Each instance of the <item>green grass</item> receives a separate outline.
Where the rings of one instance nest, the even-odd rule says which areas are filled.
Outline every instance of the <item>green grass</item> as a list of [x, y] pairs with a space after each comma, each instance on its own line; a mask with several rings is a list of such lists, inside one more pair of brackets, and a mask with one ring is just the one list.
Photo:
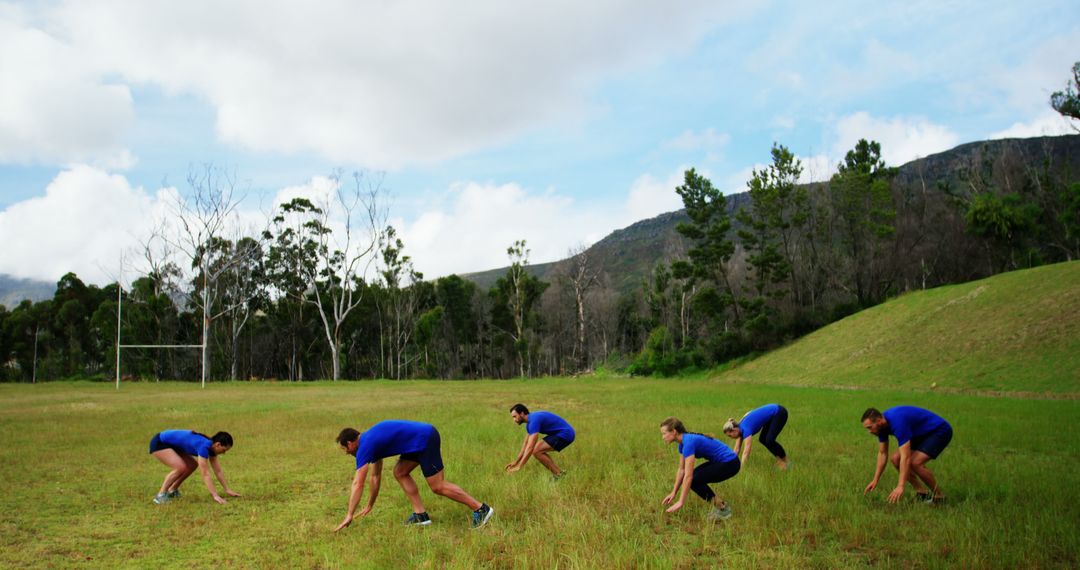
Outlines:
[[[1080, 401], [1006, 398], [879, 389], [849, 390], [734, 384], [707, 379], [657, 380], [592, 378], [525, 381], [438, 382], [434, 381], [250, 384], [128, 384], [118, 392], [104, 384], [0, 385], [0, 567], [256, 567], [261, 568], [510, 567], [563, 568], [848, 567], [872, 564], [901, 567], [1076, 567], [1080, 562], [1080, 448], [1068, 425], [1080, 411]], [[332, 441], [342, 426], [363, 427], [384, 418], [410, 418], [432, 422], [441, 429], [447, 478], [497, 509], [490, 526], [471, 532], [466, 508], [420, 488], [435, 524], [424, 529], [401, 527], [410, 506], [388, 471], [375, 512], [337, 535], [330, 532], [343, 516], [354, 465]], [[660, 501], [670, 489], [676, 464], [676, 449], [663, 445], [656, 425], [668, 415], [679, 415], [692, 430], [718, 433], [724, 419], [766, 402], [783, 402], [792, 415], [781, 438], [795, 464], [790, 472], [777, 472], [766, 450], [759, 445], [738, 477], [714, 487], [733, 504], [735, 518], [717, 526], [705, 522], [706, 504], [693, 496], [681, 512], [665, 516]], [[907, 500], [891, 506], [884, 500], [896, 480], [891, 467], [877, 492], [867, 498], [861, 492], [873, 473], [876, 442], [857, 421], [864, 408], [902, 403], [927, 406], [951, 420], [957, 435], [940, 460], [931, 464], [952, 502], [936, 509]], [[245, 495], [224, 506], [213, 504], [197, 475], [184, 484], [184, 499], [161, 507], [149, 503], [167, 470], [145, 451], [151, 435], [168, 427], [231, 431], [237, 446], [221, 460], [232, 486]], [[570, 474], [555, 484], [535, 460], [514, 476], [501, 471], [518, 451], [524, 432], [509, 419], [508, 407], [519, 401], [562, 414], [578, 428], [579, 440], [555, 458]]]
[[815, 386], [849, 386], [927, 390], [934, 384], [943, 391], [1021, 392], [1080, 398], [1080, 261], [1011, 272], [975, 282], [912, 293], [858, 313], [804, 337], [790, 345], [722, 374], [728, 381]]

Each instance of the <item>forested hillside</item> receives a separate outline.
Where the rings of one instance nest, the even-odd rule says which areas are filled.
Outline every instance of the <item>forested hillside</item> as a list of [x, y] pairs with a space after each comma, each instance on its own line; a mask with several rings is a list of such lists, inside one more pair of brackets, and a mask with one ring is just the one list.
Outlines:
[[[525, 241], [508, 244], [510, 267], [493, 275], [423, 280], [394, 228], [378, 225], [376, 195], [358, 178], [352, 188], [358, 227], [370, 221], [368, 241], [344, 252], [336, 248], [327, 210], [300, 198], [283, 205], [260, 235], [228, 236], [213, 231], [230, 203], [211, 172], [194, 181], [191, 205], [177, 209], [188, 234], [168, 247], [146, 248], [152, 267], [124, 293], [120, 330], [124, 344], [207, 345], [205, 368], [210, 379], [463, 378], [575, 374], [604, 366], [640, 374], [669, 374], [767, 351], [851, 314], [902, 294], [1080, 258], [1080, 135], [971, 143], [898, 167], [884, 164], [878, 143], [862, 140], [848, 152], [834, 177], [811, 185], [797, 185], [803, 165], [782, 145], [772, 147], [772, 164], [754, 173], [744, 194], [726, 197], [692, 168], [676, 189], [686, 208], [619, 230], [573, 258], [533, 270]], [[98, 287], [64, 275], [50, 299], [0, 308], [0, 377], [16, 380], [115, 375], [117, 285]], [[119, 373], [130, 377], [198, 379], [205, 364], [197, 349], [125, 349]]]

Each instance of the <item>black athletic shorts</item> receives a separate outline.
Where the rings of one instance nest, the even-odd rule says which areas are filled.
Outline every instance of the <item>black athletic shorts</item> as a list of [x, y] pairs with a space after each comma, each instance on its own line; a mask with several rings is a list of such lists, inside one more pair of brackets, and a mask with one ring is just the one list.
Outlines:
[[400, 459], [419, 463], [423, 474], [426, 479], [440, 473], [444, 468], [443, 460], [441, 456], [441, 439], [438, 431], [434, 427], [426, 447], [422, 450], [418, 452], [408, 453], [400, 455]]
[[946, 447], [950, 443], [953, 433], [951, 426], [945, 425], [927, 435], [917, 438], [911, 438], [911, 449], [914, 451], [920, 451], [935, 459]]
[[154, 435], [150, 441], [149, 448], [149, 453], [152, 454], [158, 451], [165, 449], [172, 449], [180, 453], [176, 448], [168, 444], [163, 443], [160, 438], [160, 433]]
[[543, 439], [554, 451], [559, 452], [575, 441], [573, 439], [567, 440], [558, 436], [552, 435], [546, 435]]

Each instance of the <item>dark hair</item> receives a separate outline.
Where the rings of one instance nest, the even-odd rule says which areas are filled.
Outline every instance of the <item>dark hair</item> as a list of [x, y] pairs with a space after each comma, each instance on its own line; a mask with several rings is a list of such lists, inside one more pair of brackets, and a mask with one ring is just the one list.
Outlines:
[[360, 432], [352, 428], [343, 428], [336, 439], [338, 445], [343, 446], [350, 442], [355, 441], [359, 438]]
[[202, 433], [193, 430], [192, 433], [210, 440], [213, 443], [220, 443], [222, 446], [231, 448], [233, 445], [233, 437], [228, 432], [220, 431], [216, 433], [212, 436], [208, 436]]
[[660, 427], [665, 427], [677, 433], [683, 434], [688, 433], [684, 425], [678, 418], [674, 417], [669, 417], [660, 423]]
[[660, 427], [665, 427], [677, 433], [684, 434], [690, 433], [703, 436], [712, 439], [717, 439], [712, 433], [688, 432], [681, 420], [675, 417], [669, 417], [660, 423]]
[[523, 403], [518, 403], [511, 407], [510, 412], [516, 412], [519, 414], [530, 414], [529, 410]]
[[883, 417], [882, 412], [875, 408], [871, 407], [866, 410], [862, 416], [861, 422], [862, 421], [870, 420], [875, 422]]

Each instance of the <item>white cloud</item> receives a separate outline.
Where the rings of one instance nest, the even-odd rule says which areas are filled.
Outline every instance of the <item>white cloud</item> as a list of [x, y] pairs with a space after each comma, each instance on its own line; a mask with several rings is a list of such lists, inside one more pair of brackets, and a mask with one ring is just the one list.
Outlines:
[[[314, 151], [333, 161], [383, 168], [444, 159], [509, 139], [522, 131], [582, 117], [589, 109], [589, 91], [603, 77], [658, 60], [666, 54], [689, 49], [731, 9], [723, 4], [697, 0], [680, 3], [677, 9], [650, 1], [600, 0], [583, 4], [566, 0], [508, 6], [494, 0], [470, 4], [468, 11], [455, 4], [410, 0], [388, 3], [360, 3], [344, 0], [310, 3], [247, 1], [223, 3], [206, 0], [189, 2], [108, 0], [100, 2], [63, 1], [49, 15], [56, 35], [44, 39], [55, 44], [60, 37], [100, 75], [159, 86], [168, 92], [194, 94], [216, 108], [218, 134], [225, 141], [258, 151]], [[42, 64], [33, 56], [28, 67], [9, 78], [17, 82]], [[85, 76], [79, 69], [65, 75]]]
[[122, 143], [122, 137], [134, 121], [132, 98], [128, 86], [103, 80], [81, 50], [64, 43], [42, 30], [24, 23], [24, 13], [9, 6], [0, 11], [0, 90], [0, 163], [30, 164], [34, 163], [57, 164], [88, 162], [107, 168], [128, 168], [134, 164], [134, 158]]
[[986, 137], [990, 139], [1015, 138], [1024, 138], [1042, 136], [1049, 136], [1077, 134], [1076, 128], [1080, 128], [1080, 121], [1070, 121], [1054, 111], [1048, 110], [1027, 122], [1017, 122], [1005, 129], [990, 134]]
[[530, 262], [546, 262], [563, 258], [568, 248], [580, 241], [595, 228], [612, 229], [610, 221], [598, 220], [588, 212], [576, 208], [573, 199], [553, 192], [531, 193], [517, 184], [502, 184], [463, 182], [452, 185], [447, 195], [448, 205], [421, 213], [411, 224], [395, 219], [405, 246], [405, 254], [412, 256], [415, 266], [429, 279], [453, 273], [472, 272], [509, 265], [506, 249], [516, 240], [525, 239], [531, 251]]
[[516, 240], [525, 239], [531, 251], [530, 262], [537, 263], [562, 260], [569, 250], [581, 244], [590, 245], [618, 229], [642, 220], [682, 208], [681, 200], [675, 192], [675, 187], [682, 183], [684, 169], [680, 168], [661, 180], [647, 173], [633, 181], [622, 204], [578, 204], [574, 199], [551, 190], [541, 192], [531, 191], [515, 183], [501, 184], [469, 182], [457, 183], [448, 190], [445, 202], [424, 212], [410, 223], [397, 219], [391, 223], [400, 230], [407, 255], [412, 256], [415, 266], [429, 279], [455, 273], [474, 272], [509, 265], [506, 249]]
[[881, 143], [882, 157], [889, 166], [897, 166], [912, 160], [949, 149], [957, 145], [960, 138], [947, 127], [935, 124], [924, 118], [912, 117], [876, 118], [865, 112], [857, 112], [841, 118], [833, 128], [834, 136], [833, 154], [841, 157], [861, 139], [873, 140]]
[[651, 218], [663, 213], [681, 209], [683, 205], [680, 197], [675, 193], [675, 188], [683, 183], [685, 168], [680, 167], [663, 180], [655, 178], [650, 174], [644, 174], [635, 179], [630, 188], [625, 205], [625, 213], [622, 220], [628, 224], [641, 220]]
[[74, 272], [88, 283], [106, 283], [116, 278], [122, 251], [138, 244], [165, 210], [166, 204], [176, 192], [171, 189], [162, 189], [152, 196], [139, 187], [132, 187], [123, 176], [109, 174], [89, 166], [78, 165], [63, 171], [48, 185], [43, 196], [19, 202], [0, 212], [0, 242], [6, 245], [0, 249], [0, 273], [54, 282], [67, 272]]

